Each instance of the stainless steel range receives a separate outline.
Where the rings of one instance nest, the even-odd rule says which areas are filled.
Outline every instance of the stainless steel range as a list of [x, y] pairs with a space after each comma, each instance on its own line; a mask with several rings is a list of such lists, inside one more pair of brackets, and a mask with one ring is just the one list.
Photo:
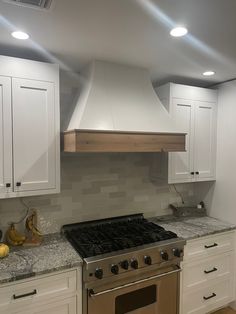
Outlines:
[[138, 314], [174, 314], [178, 313], [178, 299], [180, 263], [182, 259], [185, 241], [177, 237], [175, 233], [165, 230], [161, 227], [145, 219], [142, 214], [86, 222], [63, 226], [63, 231], [68, 239], [83, 259], [83, 314], [123, 314], [127, 313]]

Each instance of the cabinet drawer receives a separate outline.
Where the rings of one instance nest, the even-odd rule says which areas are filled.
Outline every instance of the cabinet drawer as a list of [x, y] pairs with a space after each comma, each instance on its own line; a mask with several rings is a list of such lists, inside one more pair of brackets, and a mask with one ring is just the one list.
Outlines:
[[71, 271], [38, 279], [34, 279], [23, 283], [15, 283], [11, 285], [4, 287], [0, 288], [0, 313], [7, 308], [11, 308], [13, 310], [19, 306], [28, 306], [38, 302], [49, 300], [55, 297], [65, 296], [70, 293], [74, 293], [76, 290], [76, 277], [77, 273], [76, 270]]
[[42, 304], [42, 305], [27, 309], [22, 310], [18, 309], [17, 309], [13, 311], [7, 311], [0, 314], [76, 314], [76, 296], [69, 298], [54, 302], [47, 304]]
[[229, 233], [221, 234], [213, 236], [206, 237], [200, 238], [202, 239], [196, 240], [188, 241], [184, 252], [184, 260], [194, 260], [199, 257], [199, 258], [206, 257], [230, 251], [234, 249], [234, 239], [235, 235], [234, 231]]
[[194, 292], [190, 293], [184, 293], [183, 298], [183, 309], [182, 314], [204, 314], [208, 312], [212, 311], [227, 304], [232, 301], [232, 283], [233, 283], [232, 279], [225, 279], [227, 280], [219, 281], [213, 285], [209, 285], [209, 286]]
[[187, 263], [183, 266], [183, 272], [182, 276], [183, 280], [183, 289], [188, 290], [194, 288], [204, 287], [214, 280], [223, 279], [223, 277], [227, 277], [232, 276], [233, 272], [233, 265], [234, 257], [233, 252], [229, 252], [218, 256], [214, 256], [206, 258], [197, 262]]

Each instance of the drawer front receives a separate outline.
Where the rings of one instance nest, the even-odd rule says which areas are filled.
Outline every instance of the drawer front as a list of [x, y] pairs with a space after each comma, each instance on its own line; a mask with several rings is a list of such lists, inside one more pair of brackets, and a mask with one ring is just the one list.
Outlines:
[[215, 254], [219, 254], [233, 250], [234, 250], [234, 241], [235, 235], [234, 231], [229, 233], [221, 234], [215, 236], [205, 237], [202, 238], [198, 240], [191, 240], [187, 242], [184, 253], [184, 259], [185, 261], [190, 260], [194, 260], [197, 258], [211, 256]]
[[37, 302], [45, 301], [55, 297], [65, 296], [70, 293], [76, 292], [76, 277], [77, 273], [76, 270], [71, 271], [38, 279], [31, 280], [21, 283], [15, 283], [11, 285], [4, 287], [0, 288], [0, 311], [10, 307], [11, 309], [15, 309], [19, 306], [28, 306], [33, 304]]
[[72, 297], [70, 298], [64, 299], [60, 301], [53, 302], [48, 304], [43, 304], [39, 306], [22, 310], [19, 308], [13, 311], [9, 310], [1, 312], [1, 314], [77, 314], [76, 309], [76, 297]]
[[182, 314], [201, 314], [209, 312], [217, 309], [228, 304], [228, 303], [232, 301], [233, 296], [232, 295], [233, 281], [230, 279], [226, 279], [215, 284], [191, 293], [183, 293], [183, 309]]
[[61, 301], [59, 302], [54, 302], [50, 304], [41, 306], [34, 309], [33, 310], [25, 311], [21, 313], [13, 312], [13, 314], [58, 314], [76, 314], [76, 297], [72, 297]]
[[193, 262], [184, 264], [183, 267], [182, 277], [183, 281], [183, 289], [186, 290], [202, 287], [209, 285], [210, 282], [214, 280], [221, 279], [224, 277], [232, 276], [234, 272], [233, 268], [234, 256], [233, 251], [228, 253], [224, 253], [218, 256], [214, 256], [206, 258], [197, 262]]

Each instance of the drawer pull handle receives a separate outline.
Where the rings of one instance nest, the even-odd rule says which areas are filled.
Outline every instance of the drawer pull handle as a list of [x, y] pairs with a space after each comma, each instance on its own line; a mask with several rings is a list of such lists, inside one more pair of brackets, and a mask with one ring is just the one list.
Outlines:
[[207, 274], [214, 272], [218, 270], [215, 266], [213, 269], [206, 271], [208, 270], [204, 270], [204, 273]]
[[206, 249], [218, 246], [218, 245], [219, 244], [215, 243], [211, 245], [205, 245], [205, 247]]
[[20, 295], [15, 295], [14, 293], [13, 298], [14, 300], [27, 297], [30, 296], [36, 295], [37, 294], [37, 290], [35, 288], [32, 292]]
[[203, 296], [204, 301], [205, 300], [208, 300], [214, 297], [216, 297], [216, 294], [215, 293], [211, 293], [213, 294], [207, 297]]

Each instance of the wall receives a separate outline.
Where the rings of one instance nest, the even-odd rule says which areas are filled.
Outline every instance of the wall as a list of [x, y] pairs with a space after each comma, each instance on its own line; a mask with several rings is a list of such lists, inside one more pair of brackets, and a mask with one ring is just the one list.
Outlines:
[[[57, 232], [63, 224], [135, 213], [144, 212], [146, 216], [162, 215], [171, 213], [168, 208], [168, 204], [174, 202], [180, 202], [181, 198], [174, 188], [167, 184], [166, 179], [160, 180], [162, 174], [161, 163], [162, 154], [147, 153], [127, 154], [62, 154], [61, 163], [61, 194], [57, 195], [24, 198], [24, 201], [31, 207], [35, 207], [38, 211], [40, 228], [44, 233]], [[82, 78], [78, 75], [68, 72], [61, 72], [60, 83], [61, 81], [60, 92], [61, 131], [66, 129], [77, 100], [79, 93], [78, 87], [81, 83]], [[0, 228], [5, 230], [9, 222], [19, 220], [24, 216], [26, 209], [19, 199], [9, 199], [7, 200], [0, 200]], [[186, 201], [194, 199], [194, 184], [186, 184], [176, 186], [181, 193]], [[19, 225], [23, 228], [23, 224]]]
[[[122, 153], [118, 154], [92, 154], [62, 155], [62, 171], [61, 194], [55, 195], [23, 198], [29, 206], [37, 208], [39, 212], [39, 217], [40, 227], [44, 233], [59, 231], [62, 224], [81, 221], [135, 213], [144, 212], [146, 216], [169, 214], [168, 204], [174, 202], [180, 202], [180, 197], [173, 188], [164, 181], [156, 179], [159, 172], [159, 159], [162, 154], [147, 153], [127, 154]], [[0, 200], [0, 226], [6, 228], [8, 222], [18, 220], [24, 216], [25, 208], [18, 198], [8, 200]], [[177, 189], [182, 193], [185, 200], [190, 200], [193, 196], [193, 184], [182, 185], [177, 185]]]

